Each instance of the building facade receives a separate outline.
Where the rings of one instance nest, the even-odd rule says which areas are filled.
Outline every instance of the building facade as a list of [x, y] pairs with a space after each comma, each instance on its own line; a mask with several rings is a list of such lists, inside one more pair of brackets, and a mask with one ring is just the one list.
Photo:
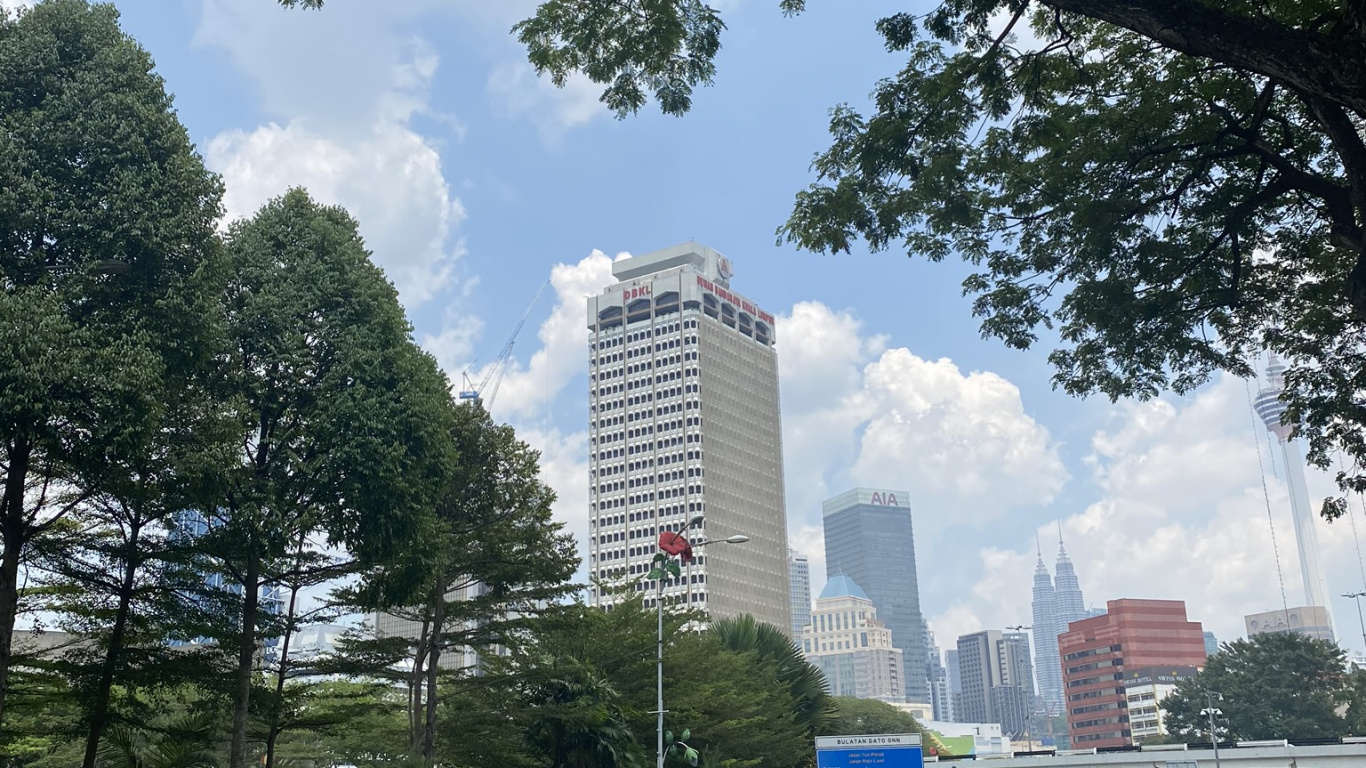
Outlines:
[[1167, 735], [1165, 716], [1160, 703], [1175, 690], [1180, 681], [1195, 676], [1200, 670], [1195, 667], [1169, 667], [1126, 668], [1124, 682], [1127, 708], [1130, 719], [1131, 737], [1134, 743], [1139, 743], [1148, 738]]
[[1219, 652], [1219, 641], [1212, 631], [1204, 631], [1203, 636], [1207, 657]]
[[1033, 667], [1030, 660], [1029, 637], [1023, 633], [986, 630], [957, 638], [957, 654], [962, 690], [955, 703], [955, 713], [961, 722], [997, 723], [1010, 738], [1033, 736], [1031, 724], [1035, 701]]
[[911, 510], [907, 491], [856, 488], [822, 503], [827, 576], [846, 575], [862, 586], [876, 607], [880, 618], [892, 632], [893, 642], [904, 654], [906, 698], [916, 702], [930, 702], [927, 628], [921, 613]]
[[905, 700], [902, 651], [894, 646], [892, 633], [878, 618], [874, 603], [852, 579], [841, 575], [828, 580], [811, 613], [811, 622], [805, 626], [801, 644], [808, 661], [823, 670], [832, 695], [900, 702]]
[[1264, 612], [1245, 616], [1246, 633], [1249, 638], [1259, 634], [1272, 633], [1295, 633], [1331, 642], [1335, 641], [1330, 615], [1323, 606], [1311, 605]]
[[[700, 551], [689, 572], [662, 585], [667, 602], [689, 601], [717, 618], [751, 614], [758, 620], [790, 630], [791, 623], [774, 317], [730, 289], [731, 262], [714, 250], [692, 243], [614, 262], [615, 284], [588, 300], [590, 445], [590, 574], [606, 584], [631, 582], [649, 572], [660, 532], [688, 530], [695, 543], [742, 534], [750, 538], [745, 545], [716, 545]], [[606, 606], [622, 598], [595, 588], [590, 592], [595, 604]], [[641, 580], [634, 586], [652, 606], [657, 584]]]
[[1122, 599], [1109, 601], [1106, 614], [1072, 623], [1059, 638], [1059, 649], [1063, 667], [1069, 735], [1074, 749], [1104, 748], [1130, 745], [1134, 737], [1125, 684], [1125, 671], [1154, 667], [1203, 667], [1205, 656], [1203, 631], [1200, 623], [1188, 621], [1184, 601]]
[[802, 637], [806, 626], [810, 623], [811, 605], [810, 572], [808, 557], [789, 548], [788, 553], [788, 564], [790, 599], [792, 619], [792, 637], [797, 640]]
[[927, 631], [929, 653], [928, 664], [929, 676], [930, 702], [934, 721], [953, 722], [955, 718], [949, 672], [945, 665], [933, 631]]

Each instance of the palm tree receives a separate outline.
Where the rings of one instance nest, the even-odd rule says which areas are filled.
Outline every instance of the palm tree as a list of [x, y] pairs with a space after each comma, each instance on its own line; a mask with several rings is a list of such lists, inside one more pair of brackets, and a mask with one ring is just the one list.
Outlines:
[[545, 760], [549, 768], [623, 768], [634, 764], [633, 737], [617, 704], [617, 694], [610, 684], [587, 667], [571, 664], [558, 666], [544, 677], [528, 682], [523, 691], [523, 703], [532, 714], [524, 734], [528, 746]]
[[110, 729], [101, 747], [99, 765], [109, 768], [216, 768], [217, 763], [213, 756], [212, 747], [218, 736], [217, 718], [209, 711], [181, 715], [163, 727], [158, 738], [151, 738], [146, 732], [123, 724]]
[[835, 706], [822, 671], [808, 663], [795, 643], [778, 627], [757, 621], [752, 615], [746, 614], [742, 616], [719, 619], [711, 623], [708, 631], [718, 638], [724, 648], [736, 653], [753, 653], [761, 661], [773, 666], [778, 681], [789, 689], [798, 703], [797, 720], [813, 735], [822, 731], [824, 725], [837, 715]]

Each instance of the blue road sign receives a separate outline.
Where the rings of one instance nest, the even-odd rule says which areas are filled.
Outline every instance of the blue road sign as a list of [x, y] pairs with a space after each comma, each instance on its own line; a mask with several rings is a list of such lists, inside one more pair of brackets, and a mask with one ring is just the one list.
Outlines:
[[875, 734], [871, 735], [823, 737], [816, 739], [817, 768], [923, 768], [923, 751], [919, 734]]

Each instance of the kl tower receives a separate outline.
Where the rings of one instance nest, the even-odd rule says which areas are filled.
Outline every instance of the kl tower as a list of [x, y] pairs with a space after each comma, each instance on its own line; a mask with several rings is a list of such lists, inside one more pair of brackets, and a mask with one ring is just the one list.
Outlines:
[[[1332, 622], [1328, 594], [1321, 564], [1318, 540], [1303, 467], [1304, 459], [1298, 443], [1290, 438], [1291, 426], [1281, 424], [1286, 409], [1280, 398], [1283, 391], [1285, 365], [1272, 353], [1268, 362], [1266, 387], [1260, 390], [1255, 401], [1255, 411], [1276, 438], [1282, 454], [1292, 511], [1304, 588], [1305, 604], [1304, 608], [1292, 608], [1285, 612], [1277, 611], [1247, 617], [1249, 636], [1259, 628], [1263, 631], [1295, 631], [1332, 639]], [[1264, 622], [1275, 614], [1275, 620], [1254, 628], [1254, 619], [1260, 617]]]

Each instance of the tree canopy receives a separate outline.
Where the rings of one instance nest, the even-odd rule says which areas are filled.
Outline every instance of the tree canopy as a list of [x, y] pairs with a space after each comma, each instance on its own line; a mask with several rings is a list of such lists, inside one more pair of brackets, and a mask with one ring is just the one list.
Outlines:
[[[1310, 441], [1312, 460], [1327, 468], [1339, 449], [1352, 461], [1338, 476], [1343, 490], [1366, 491], [1366, 45], [1366, 10], [1347, 0], [1277, 0], [1256, 4], [1233, 0], [946, 0], [922, 15], [905, 11], [875, 21], [887, 48], [906, 57], [903, 69], [877, 83], [868, 106], [836, 105], [830, 115], [831, 146], [814, 158], [815, 183], [800, 193], [779, 238], [819, 252], [849, 251], [860, 238], [873, 250], [898, 249], [936, 261], [955, 255], [975, 268], [963, 285], [984, 333], [1016, 348], [1051, 342], [1056, 385], [1071, 393], [1148, 398], [1166, 390], [1189, 391], [1220, 370], [1248, 377], [1259, 354], [1268, 349], [1291, 360], [1286, 382], [1287, 417]], [[688, 112], [697, 87], [712, 82], [724, 24], [718, 11], [701, 0], [547, 0], [515, 29], [536, 69], [561, 86], [575, 71], [604, 86], [601, 101], [624, 117], [654, 98], [666, 114]], [[783, 13], [800, 13], [807, 0], [780, 0]], [[1341, 515], [1342, 500], [1329, 499], [1324, 515]]]
[[1216, 721], [1220, 740], [1246, 740], [1296, 738], [1332, 738], [1347, 734], [1350, 728], [1338, 709], [1354, 697], [1348, 685], [1345, 654], [1336, 644], [1294, 633], [1258, 635], [1224, 644], [1219, 652], [1210, 656], [1199, 675], [1185, 680], [1159, 705], [1166, 714], [1167, 730], [1174, 735], [1193, 741], [1209, 739], [1208, 718], [1201, 713], [1209, 706], [1208, 692], [1216, 693], [1214, 705], [1221, 713]]

